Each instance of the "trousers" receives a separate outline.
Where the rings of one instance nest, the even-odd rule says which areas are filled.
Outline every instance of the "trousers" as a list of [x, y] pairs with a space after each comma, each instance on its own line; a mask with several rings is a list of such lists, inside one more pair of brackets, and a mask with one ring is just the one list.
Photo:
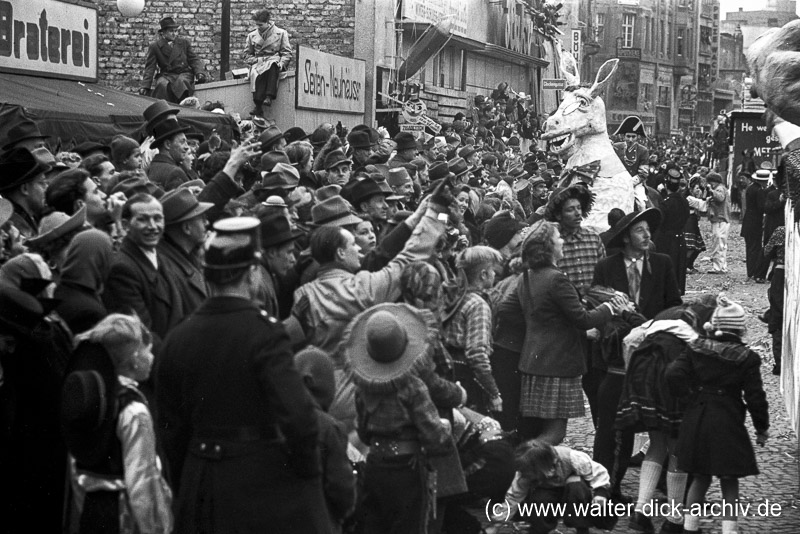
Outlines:
[[253, 95], [253, 100], [255, 104], [260, 105], [262, 104], [267, 96], [274, 100], [277, 96], [278, 85], [280, 70], [277, 64], [274, 64], [265, 72], [257, 77], [255, 84], [256, 89]]
[[712, 270], [721, 271], [728, 271], [727, 264], [728, 235], [730, 226], [727, 221], [711, 222], [711, 229], [712, 233], [711, 240], [711, 254]]

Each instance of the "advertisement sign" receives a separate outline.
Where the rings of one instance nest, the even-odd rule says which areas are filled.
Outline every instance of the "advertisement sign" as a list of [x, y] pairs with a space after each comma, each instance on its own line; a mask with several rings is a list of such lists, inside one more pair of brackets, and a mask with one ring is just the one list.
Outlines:
[[296, 108], [363, 114], [365, 109], [365, 61], [356, 59], [352, 59], [318, 51], [304, 46], [299, 46], [297, 55], [296, 98]]
[[582, 49], [581, 34], [581, 30], [572, 30], [570, 51], [573, 56], [580, 71]]
[[467, 3], [462, 0], [406, 0], [402, 3], [403, 9], [403, 18], [419, 22], [426, 22], [434, 25], [447, 16], [453, 16], [453, 33], [463, 36], [467, 36], [468, 7]]
[[[733, 161], [731, 170], [734, 174], [737, 168], [742, 163], [744, 150], [753, 150], [753, 161], [755, 162], [757, 169], [763, 161], [773, 161], [772, 149], [781, 147], [778, 140], [767, 127], [761, 112], [733, 111], [730, 118]], [[735, 179], [735, 175], [731, 177]]]
[[0, 0], [0, 71], [39, 75], [49, 77], [97, 82], [97, 8], [89, 3], [68, 3], [57, 0], [34, 0], [16, 1]]
[[566, 86], [566, 79], [542, 79], [542, 90], [565, 90]]

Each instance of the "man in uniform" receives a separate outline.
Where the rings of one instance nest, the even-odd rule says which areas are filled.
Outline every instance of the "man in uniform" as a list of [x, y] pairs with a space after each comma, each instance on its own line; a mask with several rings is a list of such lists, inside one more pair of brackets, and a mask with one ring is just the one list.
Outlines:
[[614, 147], [615, 151], [629, 173], [632, 177], [638, 175], [640, 166], [648, 165], [649, 157], [649, 152], [646, 147], [639, 143], [639, 136], [646, 137], [644, 126], [640, 118], [635, 116], [630, 116], [625, 119], [614, 133], [614, 135], [625, 135], [625, 142], [614, 143]]
[[167, 337], [156, 372], [159, 420], [168, 467], [176, 499], [175, 533], [218, 532], [283, 532], [330, 533], [320, 477], [320, 462], [317, 444], [318, 425], [314, 402], [293, 365], [290, 342], [281, 324], [253, 303], [258, 281], [257, 270], [260, 254], [259, 220], [248, 216], [216, 221], [213, 235], [205, 244], [204, 272], [211, 296]]
[[190, 41], [177, 35], [178, 25], [171, 17], [166, 17], [160, 21], [159, 37], [150, 44], [145, 64], [145, 69], [139, 90], [139, 94], [169, 101], [175, 103], [179, 103], [185, 98], [193, 95], [195, 82], [204, 83], [208, 80], [204, 71], [204, 63], [193, 51]]

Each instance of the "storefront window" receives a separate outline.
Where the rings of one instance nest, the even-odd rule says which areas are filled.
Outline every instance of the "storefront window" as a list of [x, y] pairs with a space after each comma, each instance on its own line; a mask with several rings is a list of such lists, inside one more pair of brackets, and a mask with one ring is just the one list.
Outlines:
[[659, 86], [658, 91], [658, 98], [657, 105], [662, 106], [671, 106], [671, 99], [670, 95], [671, 95], [670, 87], [666, 86]]

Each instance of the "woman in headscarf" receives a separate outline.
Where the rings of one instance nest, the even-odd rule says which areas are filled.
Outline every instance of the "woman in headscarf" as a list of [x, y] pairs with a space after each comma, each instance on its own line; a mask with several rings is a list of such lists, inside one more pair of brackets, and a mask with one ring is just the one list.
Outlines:
[[91, 229], [80, 233], [74, 237], [67, 250], [60, 280], [56, 288], [55, 297], [60, 300], [56, 310], [74, 333], [84, 332], [94, 326], [108, 314], [100, 296], [110, 269], [113, 247], [112, 239], [101, 230]]

